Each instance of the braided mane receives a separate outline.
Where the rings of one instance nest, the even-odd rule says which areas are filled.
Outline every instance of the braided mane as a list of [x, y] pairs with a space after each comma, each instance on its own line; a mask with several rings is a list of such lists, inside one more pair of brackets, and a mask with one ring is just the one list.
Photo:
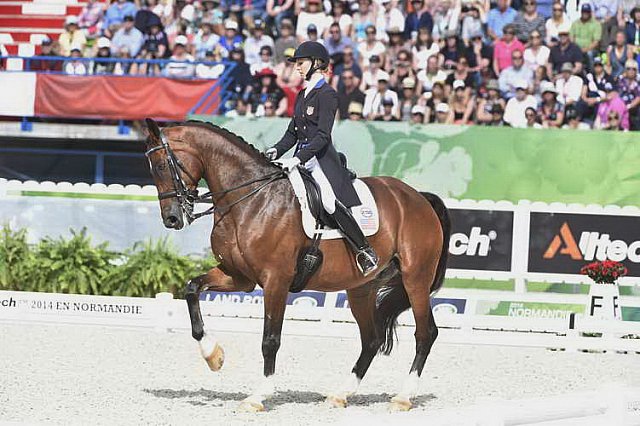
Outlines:
[[184, 126], [191, 127], [200, 127], [212, 131], [227, 140], [233, 143], [253, 158], [265, 164], [270, 165], [271, 163], [263, 153], [254, 146], [248, 142], [242, 137], [222, 127], [209, 122], [207, 122], [196, 120], [189, 120], [185, 122], [170, 125], [166, 127]]

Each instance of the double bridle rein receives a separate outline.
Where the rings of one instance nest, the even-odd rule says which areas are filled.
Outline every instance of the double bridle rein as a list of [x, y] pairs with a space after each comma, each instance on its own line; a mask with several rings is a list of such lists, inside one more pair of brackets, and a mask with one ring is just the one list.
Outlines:
[[[214, 192], [210, 191], [200, 195], [197, 186], [198, 182], [188, 171], [181, 161], [176, 157], [164, 134], [160, 129], [159, 133], [161, 144], [146, 150], [145, 155], [149, 160], [151, 170], [153, 170], [153, 165], [150, 159], [152, 153], [162, 150], [166, 152], [168, 166], [174, 189], [171, 191], [161, 192], [157, 195], [159, 200], [177, 198], [182, 211], [189, 224], [203, 216], [218, 213], [223, 216], [227, 214], [233, 206], [247, 199], [268, 185], [286, 176], [284, 170], [278, 170], [266, 175], [248, 181], [244, 183], [225, 190]], [[264, 182], [251, 191], [238, 199], [224, 206], [215, 206], [214, 197], [221, 196], [259, 182]], [[213, 205], [202, 212], [193, 212], [196, 203]], [[192, 182], [193, 188], [189, 188], [182, 177], [181, 170]]]

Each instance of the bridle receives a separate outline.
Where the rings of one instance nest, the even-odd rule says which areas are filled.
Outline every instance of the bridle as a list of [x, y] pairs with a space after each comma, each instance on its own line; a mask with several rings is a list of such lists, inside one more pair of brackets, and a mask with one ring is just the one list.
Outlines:
[[[153, 164], [149, 156], [154, 152], [164, 150], [166, 154], [166, 159], [174, 190], [158, 193], [158, 200], [177, 198], [180, 207], [189, 224], [202, 216], [219, 213], [223, 216], [227, 214], [233, 206], [249, 198], [271, 183], [286, 176], [285, 170], [278, 170], [266, 175], [253, 179], [234, 187], [225, 190], [214, 192], [210, 191], [200, 195], [197, 186], [198, 182], [188, 171], [181, 161], [176, 157], [163, 132], [159, 130], [160, 145], [148, 149], [145, 154], [150, 164], [150, 170], [153, 171]], [[224, 195], [259, 182], [264, 182], [248, 193], [229, 204], [222, 206], [215, 206], [214, 196]], [[201, 212], [193, 212], [196, 203], [211, 204], [212, 206]], [[187, 175], [192, 184], [192, 189], [187, 185], [182, 177], [181, 172]]]

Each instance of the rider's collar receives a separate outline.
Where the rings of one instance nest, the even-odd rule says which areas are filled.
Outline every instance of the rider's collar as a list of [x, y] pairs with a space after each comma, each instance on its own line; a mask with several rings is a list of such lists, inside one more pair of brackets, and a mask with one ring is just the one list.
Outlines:
[[309, 93], [310, 91], [321, 86], [325, 83], [325, 79], [323, 74], [321, 73], [314, 73], [311, 78], [311, 79], [306, 82], [305, 91], [305, 98]]

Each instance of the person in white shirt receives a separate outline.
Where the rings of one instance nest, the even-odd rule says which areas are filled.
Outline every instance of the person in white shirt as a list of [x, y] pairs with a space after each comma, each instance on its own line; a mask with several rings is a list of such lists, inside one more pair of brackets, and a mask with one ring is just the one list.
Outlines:
[[[223, 63], [208, 64], [200, 63], [196, 65], [195, 72], [196, 77], [200, 78], [209, 79], [215, 79], [220, 77], [224, 71], [225, 67]], [[206, 62], [216, 62], [215, 52], [211, 51], [207, 51], [203, 60]]]
[[529, 36], [530, 46], [524, 50], [524, 57], [525, 65], [529, 67], [531, 70], [535, 70], [540, 66], [545, 66], [547, 65], [550, 53], [550, 49], [546, 46], [542, 44], [542, 38], [540, 32], [534, 29]]
[[522, 128], [527, 127], [527, 120], [525, 114], [526, 108], [531, 108], [536, 109], [537, 105], [535, 98], [527, 93], [527, 87], [528, 85], [526, 81], [521, 81], [516, 84], [516, 96], [510, 99], [506, 104], [503, 120], [512, 127]]
[[320, 39], [324, 39], [325, 31], [333, 20], [324, 13], [322, 4], [320, 0], [307, 0], [306, 10], [301, 12], [298, 17], [296, 32], [296, 36], [299, 42], [307, 40], [307, 32], [309, 25], [313, 24], [316, 26], [318, 33]]
[[195, 67], [192, 63], [188, 63], [194, 61], [193, 56], [187, 53], [186, 47], [188, 43], [187, 37], [183, 35], [179, 35], [175, 39], [173, 54], [169, 59], [182, 62], [168, 62], [163, 72], [166, 76], [173, 77], [181, 77], [186, 78], [193, 77], [195, 72]]
[[512, 65], [509, 67], [501, 71], [499, 77], [499, 84], [502, 95], [508, 98], [515, 96], [516, 88], [517, 83], [525, 81], [530, 88], [533, 84], [533, 71], [524, 64], [523, 52], [516, 50], [512, 52]]
[[378, 14], [376, 25], [378, 34], [379, 34], [382, 41], [388, 41], [387, 31], [393, 28], [397, 28], [402, 33], [404, 32], [405, 24], [405, 19], [401, 11], [393, 4], [392, 0], [379, 0], [383, 7], [383, 9]]
[[369, 58], [374, 55], [380, 57], [383, 63], [385, 63], [386, 55], [385, 55], [387, 48], [381, 41], [377, 40], [377, 31], [375, 25], [371, 25], [366, 28], [366, 40], [358, 44], [359, 59], [361, 67], [365, 68], [369, 66]]
[[64, 70], [66, 74], [75, 75], [87, 75], [87, 67], [84, 61], [76, 59], [82, 57], [82, 53], [79, 46], [71, 46], [70, 56], [71, 60], [65, 64]]
[[245, 62], [251, 66], [261, 61], [260, 54], [261, 48], [264, 46], [269, 46], [273, 50], [275, 45], [273, 39], [269, 36], [264, 34], [265, 26], [264, 22], [260, 19], [257, 19], [251, 34], [245, 41], [244, 46], [245, 58]]
[[388, 89], [389, 74], [381, 70], [378, 74], [378, 87], [373, 87], [365, 92], [365, 100], [363, 110], [363, 116], [368, 120], [374, 120], [384, 113], [382, 102], [384, 100], [391, 100], [393, 103], [392, 110], [392, 114], [399, 119], [400, 118], [398, 96], [395, 91]]
[[559, 33], [559, 28], [562, 26], [570, 25], [569, 19], [566, 15], [563, 8], [562, 3], [557, 2], [552, 5], [552, 16], [547, 20], [545, 24], [546, 34], [545, 42], [547, 46], [553, 46], [558, 43]]
[[431, 91], [434, 83], [437, 82], [445, 82], [447, 78], [447, 74], [443, 70], [438, 68], [438, 60], [437, 56], [430, 56], [427, 61], [427, 65], [426, 69], [419, 71], [416, 76], [420, 83], [422, 88], [422, 92]]
[[565, 62], [561, 68], [561, 74], [555, 84], [558, 95], [558, 101], [564, 105], [567, 105], [575, 103], [580, 99], [584, 82], [583, 79], [573, 74], [574, 66], [571, 62]]
[[434, 22], [433, 37], [436, 41], [445, 38], [445, 33], [452, 32], [457, 33], [461, 8], [460, 7], [460, 2], [456, 1], [453, 5], [451, 0], [440, 0], [433, 18]]

